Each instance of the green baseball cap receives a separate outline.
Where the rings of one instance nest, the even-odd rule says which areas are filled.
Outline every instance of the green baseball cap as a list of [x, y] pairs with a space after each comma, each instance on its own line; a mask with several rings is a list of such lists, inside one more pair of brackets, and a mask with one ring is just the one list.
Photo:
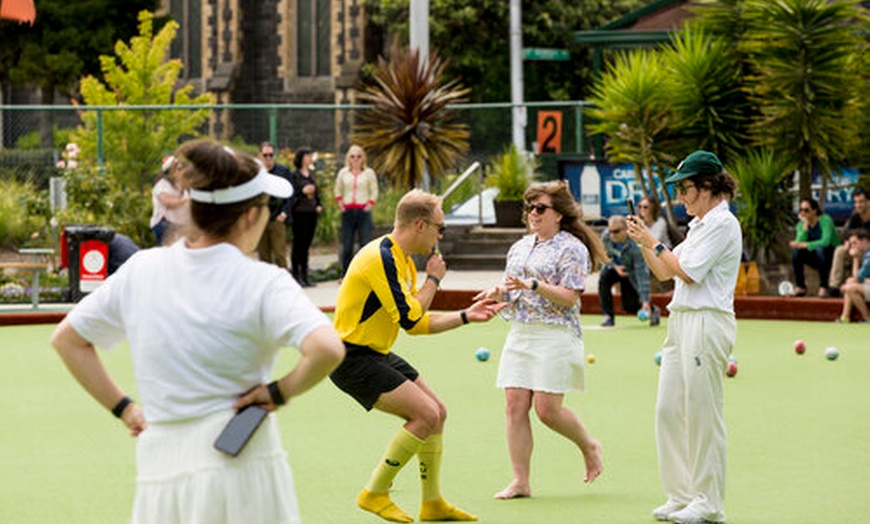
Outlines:
[[676, 172], [665, 180], [665, 183], [670, 184], [698, 175], [718, 175], [724, 170], [723, 166], [714, 153], [702, 150], [698, 150], [687, 156], [678, 166]]

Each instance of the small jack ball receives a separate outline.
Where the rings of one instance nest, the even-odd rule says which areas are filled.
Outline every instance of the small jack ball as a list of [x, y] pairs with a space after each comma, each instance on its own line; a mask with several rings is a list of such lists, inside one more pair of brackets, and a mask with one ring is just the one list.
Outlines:
[[587, 361], [590, 365], [591, 364], [595, 363], [596, 359], [596, 358], [594, 354], [589, 354], [587, 357]]
[[794, 343], [794, 349], [797, 354], [800, 355], [804, 354], [806, 350], [806, 345], [803, 340], [796, 340]]
[[662, 361], [662, 356], [661, 352], [657, 352], [654, 356], [654, 360], [656, 364], [656, 365], [660, 366]]
[[482, 362], [486, 361], [488, 360], [490, 356], [490, 352], [487, 348], [483, 347], [476, 349], [475, 355], [477, 359], [478, 360]]
[[649, 320], [649, 314], [647, 310], [642, 309], [637, 312], [637, 318], [641, 321], [645, 321]]
[[729, 362], [729, 363], [726, 370], [726, 375], [729, 377], [734, 377], [737, 373], [738, 369], [737, 364], [733, 362]]
[[839, 356], [839, 350], [835, 347], [829, 347], [825, 350], [824, 354], [825, 358], [831, 361], [836, 360]]

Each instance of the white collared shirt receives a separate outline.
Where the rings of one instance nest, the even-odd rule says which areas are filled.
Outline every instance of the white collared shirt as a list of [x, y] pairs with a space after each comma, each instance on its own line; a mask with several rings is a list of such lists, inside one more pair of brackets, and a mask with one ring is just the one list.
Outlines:
[[742, 234], [738, 219], [730, 212], [728, 200], [723, 200], [700, 219], [696, 217], [689, 224], [689, 230], [685, 240], [673, 250], [682, 269], [695, 282], [688, 284], [678, 277], [674, 279], [676, 283], [672, 299], [668, 306], [669, 311], [708, 309], [721, 311], [733, 314], [734, 292], [742, 254]]

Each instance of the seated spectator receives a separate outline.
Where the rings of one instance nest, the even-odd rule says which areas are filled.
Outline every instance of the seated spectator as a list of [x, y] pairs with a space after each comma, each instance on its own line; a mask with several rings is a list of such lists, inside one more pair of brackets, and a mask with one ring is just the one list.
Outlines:
[[853, 262], [852, 276], [847, 279], [841, 290], [843, 297], [843, 308], [838, 322], [846, 323], [850, 322], [851, 312], [853, 307], [859, 311], [863, 322], [870, 321], [866, 302], [870, 301], [870, 255], [870, 233], [864, 230], [855, 230], [850, 236], [846, 244], [849, 248], [849, 253]]
[[651, 327], [660, 324], [660, 309], [656, 306], [650, 307], [649, 296], [649, 271], [639, 247], [636, 242], [628, 237], [626, 219], [620, 215], [612, 215], [608, 221], [608, 226], [601, 236], [610, 261], [602, 268], [599, 278], [598, 290], [602, 311], [605, 316], [601, 325], [607, 327], [615, 326], [612, 286], [620, 284], [622, 308], [629, 314], [635, 314], [642, 309], [648, 313]]
[[[849, 245], [846, 243], [835, 248], [828, 287], [831, 293], [838, 293], [840, 288], [851, 273], [852, 267], [852, 258], [849, 254]], [[860, 187], [855, 189], [852, 196], [854, 209], [845, 226], [846, 238], [855, 230], [863, 230], [870, 233], [870, 207], [867, 203], [866, 193]]]
[[799, 221], [796, 227], [795, 239], [788, 243], [792, 250], [791, 257], [796, 283], [795, 296], [806, 296], [805, 266], [811, 267], [819, 271], [819, 296], [826, 297], [831, 295], [828, 288], [829, 276], [835, 247], [841, 243], [831, 216], [821, 211], [818, 201], [814, 199], [801, 199], [799, 207]]

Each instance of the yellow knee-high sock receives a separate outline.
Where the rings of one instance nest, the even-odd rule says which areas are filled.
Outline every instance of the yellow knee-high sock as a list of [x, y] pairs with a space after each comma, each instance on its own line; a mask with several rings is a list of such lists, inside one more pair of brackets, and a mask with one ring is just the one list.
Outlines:
[[403, 426], [395, 435], [389, 444], [380, 462], [373, 472], [365, 488], [371, 492], [387, 492], [391, 483], [399, 471], [405, 466], [409, 459], [415, 455], [422, 445], [423, 441], [409, 432]]
[[443, 443], [442, 434], [434, 434], [424, 441], [417, 453], [419, 462], [422, 493], [422, 501], [430, 501], [442, 498], [440, 487], [440, 476], [441, 462], [443, 450]]

